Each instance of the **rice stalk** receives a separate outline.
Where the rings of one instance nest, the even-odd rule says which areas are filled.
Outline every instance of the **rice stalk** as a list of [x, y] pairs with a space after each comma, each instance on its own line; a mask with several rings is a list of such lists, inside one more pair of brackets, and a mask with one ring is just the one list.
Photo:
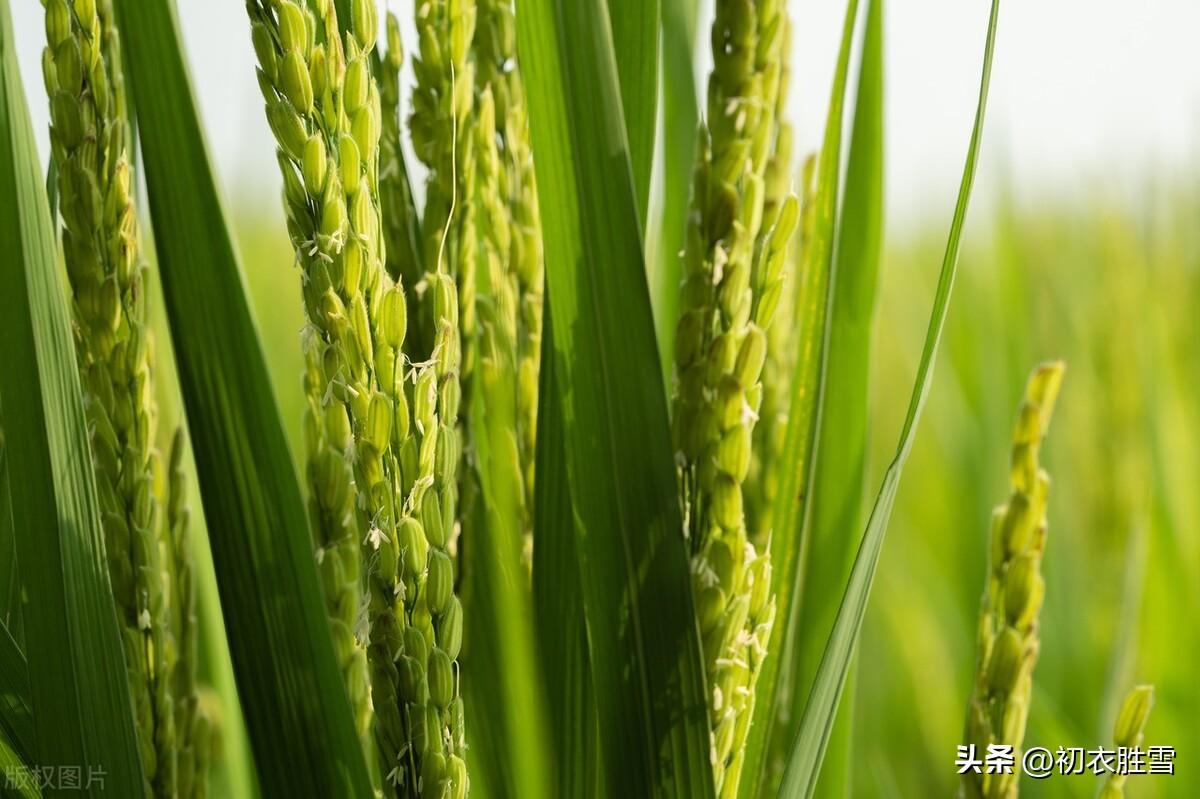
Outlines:
[[[344, 50], [333, 9], [327, 4], [320, 19], [297, 2], [262, 3], [252, 0], [246, 6], [253, 24], [252, 39], [260, 65], [257, 72], [271, 127], [279, 142], [277, 156], [284, 180], [289, 232], [301, 271], [307, 324], [302, 340], [305, 363], [305, 433], [310, 510], [316, 534], [316, 552], [337, 655], [361, 738], [368, 738], [371, 712], [367, 657], [366, 596], [363, 591], [360, 538], [382, 509], [357, 504], [354, 480], [383, 481], [388, 441], [356, 442], [367, 435], [366, 417], [377, 392], [376, 408], [386, 407], [395, 388], [376, 392], [368, 299], [377, 305], [379, 247], [372, 229], [374, 213], [372, 156], [377, 147], [378, 125], [365, 77], [366, 57], [356, 36], [347, 37]], [[394, 356], [385, 345], [381, 354], [394, 371]], [[356, 85], [351, 92], [344, 86], [353, 71]], [[355, 227], [351, 230], [349, 213], [353, 206]]]
[[[440, 502], [441, 526], [437, 536], [430, 536], [430, 582], [446, 597], [433, 603], [440, 620], [436, 639], [430, 638], [428, 728], [422, 759], [421, 787], [423, 795], [462, 797], [470, 790], [465, 761], [465, 713], [458, 680], [458, 658], [463, 636], [462, 606], [454, 591], [454, 555], [461, 519], [468, 517], [470, 496], [460, 501], [459, 486], [474, 490], [470, 473], [461, 484], [458, 465], [464, 456], [459, 415], [469, 388], [474, 353], [477, 240], [472, 199], [475, 170], [469, 126], [475, 80], [468, 55], [475, 28], [474, 0], [423, 0], [414, 7], [420, 50], [413, 66], [416, 79], [409, 125], [415, 151], [428, 170], [423, 221], [426, 291], [432, 293], [433, 358], [440, 363], [435, 378], [430, 376], [430, 412], [420, 428], [436, 438], [437, 458], [427, 475], [437, 489], [425, 499], [426, 517], [435, 517]], [[433, 581], [435, 564], [439, 580]]]
[[[385, 244], [378, 201], [382, 102], [369, 62], [377, 33], [376, 6], [368, 0], [355, 0], [347, 33], [342, 36], [332, 2], [320, 0], [306, 8], [293, 0], [249, 0], [249, 10], [268, 120], [278, 140], [290, 232], [302, 276], [302, 293], [308, 324], [303, 340], [308, 362], [310, 463], [318, 469], [314, 490], [325, 507], [353, 509], [362, 538], [360, 552], [343, 538], [318, 551], [328, 592], [338, 597], [332, 628], [362, 732], [373, 708], [375, 749], [386, 790], [402, 797], [466, 793], [463, 716], [455, 663], [462, 640], [462, 610], [453, 590], [453, 567], [446, 549], [454, 525], [460, 356], [457, 290], [443, 268], [426, 274], [415, 292], [431, 322], [432, 351], [420, 362], [404, 355], [409, 317], [405, 290], [384, 271]], [[356, 623], [360, 563], [368, 575], [366, 626]], [[353, 472], [348, 481], [344, 465], [348, 460]]]
[[[1150, 685], [1137, 685], [1127, 694], [1123, 701], [1114, 726], [1114, 748], [1131, 750], [1141, 747], [1144, 737], [1144, 730], [1154, 703], [1154, 687]], [[1114, 772], [1110, 772], [1100, 793], [1100, 799], [1121, 799], [1125, 796], [1124, 787], [1129, 775]]]
[[[479, 237], [479, 259], [480, 277], [487, 289], [486, 294], [480, 296], [477, 311], [480, 318], [480, 359], [503, 359], [515, 364], [517, 329], [517, 305], [518, 289], [514, 273], [509, 269], [510, 233], [508, 210], [501, 187], [503, 173], [497, 139], [497, 112], [492, 87], [488, 84], [476, 96], [472, 133], [476, 165], [476, 183], [475, 205], [477, 209], [476, 227]], [[488, 389], [481, 385], [486, 394]]]
[[[1050, 479], [1038, 464], [1039, 447], [1051, 420], [1064, 369], [1060, 361], [1037, 366], [1029, 379], [1014, 431], [1010, 475], [1010, 497], [993, 512], [990, 540], [989, 571], [981, 606], [977, 640], [976, 673], [966, 721], [966, 743], [985, 753], [990, 745], [1010, 745], [1019, 764], [1032, 688], [1032, 674], [1039, 650], [1038, 617], [1046, 589], [1040, 568], [1047, 535], [1046, 510]], [[1009, 773], [963, 773], [959, 796], [989, 799], [1010, 799], [1017, 795], [1019, 769]]]
[[[62, 223], [62, 245], [73, 299], [75, 348], [82, 380], [110, 574], [137, 725], [138, 741], [147, 791], [159, 796], [203, 796], [207, 757], [200, 739], [205, 721], [196, 710], [195, 682], [174, 679], [179, 670], [195, 672], [195, 644], [180, 648], [177, 634], [193, 635], [173, 624], [174, 594], [170, 571], [180, 571], [189, 582], [190, 552], [176, 549], [175, 526], [186, 514], [182, 494], [170, 494], [164, 517], [158, 481], [160, 462], [154, 443], [158, 412], [153, 387], [155, 362], [152, 333], [146, 319], [146, 268], [140, 257], [136, 214], [131, 193], [130, 139], [119, 42], [109, 0], [86, 0], [69, 6], [65, 0], [44, 0], [47, 44], [43, 54], [44, 85], [50, 98], [52, 159]], [[186, 717], [187, 727], [179, 728], [177, 719]]]
[[[685, 524], [693, 555], [693, 581], [709, 679], [714, 779], [719, 796], [737, 795], [744, 747], [753, 707], [754, 685], [773, 623], [768, 549], [758, 549], [749, 541], [742, 486], [749, 469], [753, 432], [763, 399], [760, 378], [767, 350], [766, 333], [781, 298], [789, 241], [799, 215], [795, 197], [775, 192], [768, 210], [767, 166], [779, 143], [788, 146], [789, 136], [780, 136], [776, 115], [783, 81], [787, 22], [782, 2], [754, 3], [719, 0], [712, 32], [713, 70], [709, 81], [706, 125], [702, 127], [684, 264], [685, 276], [675, 352], [674, 434], [686, 515]], [[772, 192], [781, 185], [773, 171]]]
[[171, 597], [172, 627], [175, 633], [176, 651], [170, 660], [172, 689], [175, 700], [176, 759], [178, 796], [202, 798], [207, 795], [206, 777], [212, 757], [213, 732], [209, 713], [202, 706], [197, 687], [197, 667], [199, 662], [196, 581], [191, 555], [190, 512], [186, 504], [186, 477], [183, 466], [184, 436], [182, 428], [177, 428], [172, 440], [166, 477], [166, 526], [171, 569]]
[[[509, 0], [481, 0], [478, 5], [478, 23], [474, 43], [477, 87], [491, 99], [477, 99], [478, 104], [492, 104], [490, 125], [481, 109], [476, 116], [481, 129], [476, 136], [481, 145], [480, 158], [489, 165], [481, 170], [481, 188], [491, 230], [506, 228], [505, 233], [493, 235], [488, 260], [506, 274], [488, 275], [489, 285], [505, 280], [514, 296], [515, 307], [509, 323], [508, 338], [514, 348], [517, 378], [517, 443], [524, 494], [523, 523], [527, 560], [532, 544], [530, 512], [532, 513], [544, 275], [540, 216], [537, 202], [525, 91], [516, 49], [514, 9]], [[494, 149], [488, 141], [489, 134], [495, 141]]]
[[814, 220], [816, 185], [816, 154], [811, 154], [805, 161], [801, 174], [800, 219], [789, 257], [793, 268], [784, 272], [781, 297], [774, 319], [767, 331], [768, 346], [761, 379], [763, 386], [763, 400], [755, 430], [751, 465], [746, 482], [746, 509], [752, 544], [761, 551], [767, 547], [772, 527], [779, 480], [779, 471], [789, 413], [792, 377], [796, 364], [795, 330], [798, 302], [799, 273], [803, 263]]

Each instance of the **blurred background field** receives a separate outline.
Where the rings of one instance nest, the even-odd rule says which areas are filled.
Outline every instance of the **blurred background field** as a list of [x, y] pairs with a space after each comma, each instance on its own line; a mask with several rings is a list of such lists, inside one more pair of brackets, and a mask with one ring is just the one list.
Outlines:
[[[1200, 360], [1196, 351], [1200, 256], [1194, 188], [1183, 182], [1148, 186], [1135, 198], [1099, 190], [1087, 200], [1016, 206], [999, 192], [967, 241], [930, 404], [902, 485], [862, 644], [855, 737], [857, 796], [949, 795], [953, 784], [952, 762], [971, 680], [976, 614], [985, 572], [989, 513], [1006, 496], [1009, 437], [1024, 378], [1034, 362], [1065, 358], [1068, 372], [1046, 448], [1045, 464], [1052, 477], [1041, 649], [1026, 744], [1048, 748], [1109, 745], [1116, 704], [1134, 682], [1153, 682], [1158, 692], [1146, 742], [1177, 747], [1177, 776], [1131, 780], [1131, 796], [1193, 796], [1198, 787], [1194, 764], [1200, 749], [1200, 699], [1194, 663], [1199, 652], [1200, 537], [1197, 533]], [[872, 395], [875, 475], [886, 465], [900, 411], [898, 400], [913, 373], [943, 233], [937, 227], [894, 232], [885, 258], [877, 323]], [[1021, 793], [1030, 796], [1091, 796], [1098, 787], [1089, 777], [1024, 780]]]

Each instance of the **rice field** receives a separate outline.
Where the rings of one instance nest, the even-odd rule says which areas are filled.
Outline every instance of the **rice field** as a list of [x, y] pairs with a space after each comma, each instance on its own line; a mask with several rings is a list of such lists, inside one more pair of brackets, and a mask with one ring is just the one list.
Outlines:
[[[997, 184], [986, 158], [987, 103], [1004, 2], [976, 3], [977, 105], [949, 162], [963, 173], [956, 196], [893, 224], [885, 215], [889, 30], [883, 0], [847, 0], [819, 136], [797, 135], [788, 98], [799, 9], [783, 0], [515, 0], [425, 0], [395, 7], [366, 0], [248, 0], [238, 29], [256, 62], [241, 79], [260, 100], [270, 146], [246, 155], [278, 172], [278, 202], [261, 203], [262, 187], [216, 177], [188, 49], [170, 0], [43, 0], [36, 29], [14, 28], [8, 0], [0, 0], [0, 249], [0, 515], [0, 795], [152, 797], [966, 797], [1190, 797], [1200, 700], [1189, 658], [1200, 649], [1200, 511], [1190, 481], [1200, 465], [1193, 302], [1200, 274], [1192, 170], [1062, 196]], [[41, 74], [20, 74], [15, 42], [42, 36]], [[39, 154], [30, 120], [48, 120], [49, 152]]]

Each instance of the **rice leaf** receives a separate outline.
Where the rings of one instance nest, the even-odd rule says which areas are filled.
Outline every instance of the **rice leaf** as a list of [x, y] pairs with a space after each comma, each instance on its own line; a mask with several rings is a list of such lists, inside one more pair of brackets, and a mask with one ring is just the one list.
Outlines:
[[117, 3], [138, 115], [149, 202], [167, 305], [231, 654], [259, 775], [267, 794], [370, 796], [370, 782], [335, 659], [311, 550], [311, 535], [296, 474], [268, 377], [259, 337], [247, 304], [244, 284], [214, 182], [182, 52], [173, 6], [164, 0], [146, 3]]
[[798, 735], [784, 778], [781, 796], [806, 797], [812, 795], [822, 758], [866, 609], [871, 586], [903, 468], [912, 446], [917, 422], [926, 400], [955, 277], [963, 226], [976, 171], [986, 109], [1000, 0], [993, 0], [989, 18], [978, 104], [964, 170], [920, 363], [895, 456], [887, 471], [867, 524], [858, 553], [800, 724]]
[[566, 473], [575, 512], [580, 576], [608, 789], [617, 795], [704, 796], [713, 793], [704, 680], [670, 446], [663, 378], [656, 353], [633, 179], [621, 109], [607, 9], [602, 0], [559, 3], [548, 0], [524, 0], [517, 12], [520, 51], [540, 65], [526, 75], [546, 257], [549, 305], [554, 319], [552, 362], [561, 406]]
[[788, 706], [792, 659], [787, 656], [794, 640], [798, 597], [804, 572], [803, 523], [811, 505], [804, 499], [810, 496], [816, 463], [821, 399], [825, 381], [827, 322], [835, 285], [833, 247], [838, 196], [843, 112], [852, 43], [857, 18], [858, 0], [848, 0], [818, 168], [814, 228], [798, 274], [797, 358], [781, 465], [771, 543], [772, 580], [778, 619], [759, 678], [754, 715], [747, 744], [742, 796], [754, 796], [770, 789], [772, 781], [769, 744], [779, 733], [779, 708]]
[[35, 780], [21, 778], [25, 775], [32, 775], [33, 771], [29, 761], [18, 754], [5, 730], [0, 729], [0, 773], [5, 775], [6, 789], [10, 792], [5, 795], [21, 799], [32, 799], [42, 796]]
[[[849, 571], [856, 539], [847, 533], [861, 529], [865, 488], [871, 331], [883, 233], [884, 122], [883, 117], [883, 0], [873, 0], [868, 4], [846, 178], [845, 195], [839, 215], [835, 273], [828, 336], [825, 384], [817, 446], [821, 467], [814, 471], [811, 514], [804, 535], [808, 554], [797, 608], [800, 614], [793, 653], [798, 659], [788, 675], [792, 687], [789, 719], [798, 720], [836, 609], [836, 602]], [[852, 700], [846, 702], [836, 724], [832, 747], [826, 755], [820, 788], [822, 795], [850, 796], [850, 776]], [[793, 723], [776, 743], [787, 747], [795, 728]]]
[[[573, 535], [558, 534], [571, 529], [574, 523], [562, 444], [562, 421], [553, 374], [548, 320], [544, 329], [540, 395], [535, 512], [535, 539], [533, 573], [535, 607], [541, 651], [560, 659], [557, 667], [545, 673], [557, 762], [555, 769], [557, 795], [585, 796], [601, 794], [596, 713], [579, 585], [578, 554]], [[657, 87], [648, 69], [621, 68], [626, 61], [648, 67], [656, 57], [654, 4], [632, 4], [627, 0], [611, 0], [609, 6], [613, 24], [627, 134], [631, 142], [632, 160], [646, 171], [634, 182], [644, 223], [655, 224], [643, 215], [649, 205], [650, 175], [655, 152], [653, 92]], [[683, 61], [690, 100], [679, 104], [690, 109], [690, 121], [684, 112], [680, 121], [694, 140], [697, 114], [689, 46], [681, 55], [664, 46], [664, 57], [671, 57], [677, 71]], [[660, 318], [658, 301], [674, 303], [678, 293], [676, 279], [666, 278], [668, 288], [653, 297], [660, 340], [663, 332], [674, 333], [674, 312], [664, 304]], [[690, 148], [687, 166], [672, 173], [681, 177], [682, 198], [677, 212], [679, 245], [671, 253], [681, 249], [691, 163]], [[694, 38], [696, 9], [684, 0], [667, 0], [662, 13], [676, 19], [690, 17], [690, 38]], [[663, 211], [657, 221], [660, 227], [670, 224], [671, 214]], [[669, 261], [674, 264], [679, 259], [673, 254]], [[626, 13], [631, 4], [637, 13]], [[644, 226], [643, 237], [652, 235]]]
[[607, 0], [608, 14], [612, 29], [612, 46], [616, 59], [621, 101], [628, 140], [628, 153], [633, 173], [633, 184], [639, 220], [643, 237], [646, 231], [651, 175], [654, 158], [657, 123], [659, 59], [658, 55], [660, 0]]
[[24, 654], [6, 626], [0, 624], [0, 730], [17, 756], [27, 763], [35, 763], [36, 741], [34, 731], [28, 670]]
[[[3, 430], [0, 426], [0, 623], [4, 624], [16, 641], [21, 642], [22, 636], [19, 578], [9, 485], [8, 459], [3, 437]], [[0, 421], [4, 417], [0, 408]]]
[[699, 116], [695, 77], [694, 56], [698, 19], [698, 4], [693, 0], [663, 0], [661, 85], [662, 101], [662, 128], [658, 151], [661, 157], [662, 191], [661, 202], [656, 211], [656, 224], [647, 234], [649, 259], [648, 270], [660, 355], [665, 376], [670, 374], [679, 304], [682, 262], [680, 255], [685, 246], [687, 218], [695, 159]]
[[82, 399], [49, 210], [15, 53], [15, 41], [7, 0], [0, 0], [0, 209], [0, 252], [0, 341], [5, 342], [0, 364], [0, 402], [3, 406], [6, 457], [10, 458], [11, 515], [22, 588], [29, 601], [22, 607], [25, 629], [39, 633], [25, 637], [36, 740], [33, 764], [78, 764], [81, 769], [103, 768], [106, 788], [119, 796], [143, 797], [143, 780], [114, 607], [108, 577]]
[[472, 760], [473, 779], [483, 776], [490, 795], [535, 798], [552, 796], [553, 759], [549, 756], [548, 713], [543, 690], [542, 662], [536, 650], [529, 576], [522, 562], [523, 535], [519, 525], [522, 491], [516, 431], [517, 395], [515, 365], [505, 348], [500, 348], [480, 360], [479, 373], [485, 390], [473, 392], [470, 412], [475, 430], [485, 432], [475, 437], [476, 465], [484, 502], [474, 503], [476, 518], [471, 528], [475, 535], [471, 589], [478, 597], [467, 616], [467, 645], [481, 667], [473, 669], [463, 684], [466, 692], [469, 734], [484, 739], [467, 753], [478, 758], [483, 749], [484, 761]]
[[533, 579], [534, 610], [541, 656], [554, 659], [555, 667], [545, 671], [554, 760], [555, 795], [585, 798], [601, 796], [598, 724], [580, 584], [579, 551], [565, 458], [564, 425], [553, 365], [553, 333], [547, 297], [543, 318], [542, 365], [540, 375], [534, 522]]

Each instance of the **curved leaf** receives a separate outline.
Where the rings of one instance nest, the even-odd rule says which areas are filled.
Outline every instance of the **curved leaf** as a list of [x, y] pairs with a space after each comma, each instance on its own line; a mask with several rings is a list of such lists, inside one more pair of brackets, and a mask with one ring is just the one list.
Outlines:
[[908, 410], [894, 458], [887, 471], [867, 524], [800, 726], [794, 750], [785, 774], [781, 796], [806, 797], [812, 795], [822, 758], [866, 609], [871, 587], [903, 467], [911, 450], [917, 423], [929, 391], [934, 366], [956, 273], [961, 236], [976, 171], [986, 109], [1000, 0], [993, 0], [989, 20], [978, 104], [963, 175], [921, 358]]
[[843, 110], [859, 0], [848, 0], [818, 168], [813, 233], [803, 257], [797, 286], [798, 308], [797, 358], [780, 471], [771, 545], [772, 585], [776, 600], [776, 624], [756, 689], [756, 701], [747, 745], [742, 795], [756, 795], [769, 790], [772, 779], [769, 745], [780, 733], [780, 707], [787, 707], [794, 666], [790, 655], [794, 647], [797, 603], [804, 572], [805, 553], [803, 531], [816, 466], [820, 411], [825, 379], [829, 310], [836, 285], [833, 247], [839, 188]]

